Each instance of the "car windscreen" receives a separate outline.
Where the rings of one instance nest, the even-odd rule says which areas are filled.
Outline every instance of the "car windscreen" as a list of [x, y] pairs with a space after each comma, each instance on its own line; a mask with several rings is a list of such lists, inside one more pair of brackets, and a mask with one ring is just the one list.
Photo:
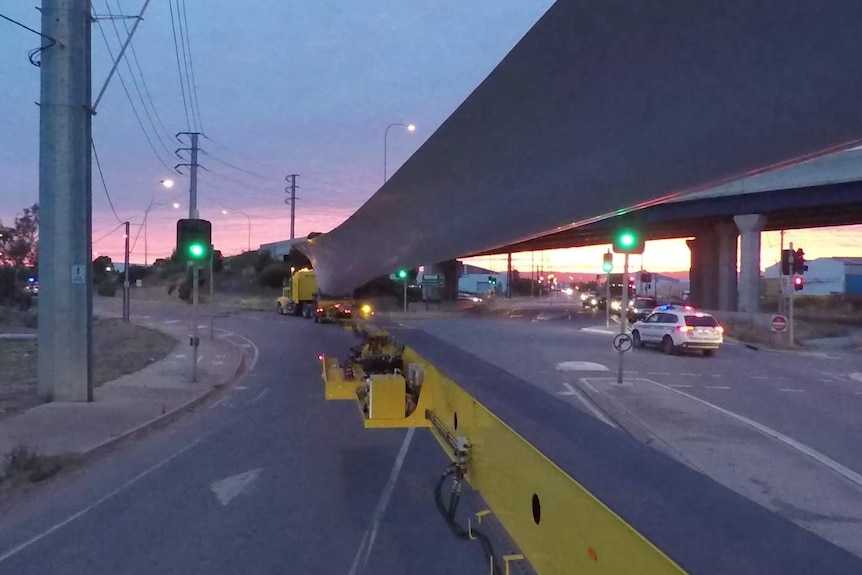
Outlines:
[[713, 317], [709, 316], [705, 316], [685, 315], [685, 321], [686, 325], [692, 327], [714, 327], [718, 326], [718, 322]]

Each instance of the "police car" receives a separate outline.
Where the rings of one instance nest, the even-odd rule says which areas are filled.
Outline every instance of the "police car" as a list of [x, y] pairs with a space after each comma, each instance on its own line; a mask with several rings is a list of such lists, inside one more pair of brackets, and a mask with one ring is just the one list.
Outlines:
[[635, 322], [632, 326], [631, 336], [635, 347], [642, 347], [647, 344], [657, 344], [665, 354], [672, 354], [679, 350], [702, 350], [705, 356], [712, 356], [723, 344], [723, 329], [711, 314], [700, 312], [689, 306], [664, 305], [655, 308], [651, 314], [643, 320]]

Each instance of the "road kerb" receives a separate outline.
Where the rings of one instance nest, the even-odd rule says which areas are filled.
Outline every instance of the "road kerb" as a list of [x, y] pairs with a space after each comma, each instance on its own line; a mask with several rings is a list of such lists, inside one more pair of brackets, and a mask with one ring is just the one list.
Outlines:
[[156, 428], [164, 426], [174, 421], [185, 412], [193, 409], [206, 401], [218, 392], [234, 385], [245, 376], [246, 356], [242, 348], [238, 345], [222, 337], [222, 341], [236, 348], [239, 353], [239, 358], [229, 379], [222, 383], [213, 384], [196, 396], [183, 404], [103, 442], [84, 452], [79, 454], [82, 458], [93, 457], [112, 448], [123, 441], [146, 434]]

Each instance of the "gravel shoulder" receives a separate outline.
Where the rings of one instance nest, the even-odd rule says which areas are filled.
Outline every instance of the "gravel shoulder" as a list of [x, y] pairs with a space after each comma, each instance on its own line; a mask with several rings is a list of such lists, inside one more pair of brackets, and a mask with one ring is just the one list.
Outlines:
[[[93, 345], [93, 371], [94, 385], [99, 386], [127, 374], [138, 371], [166, 356], [176, 346], [176, 340], [165, 333], [133, 324], [126, 324], [118, 319], [94, 320]], [[36, 341], [0, 340], [0, 409], [0, 421], [41, 403], [36, 394], [36, 373], [38, 346]]]

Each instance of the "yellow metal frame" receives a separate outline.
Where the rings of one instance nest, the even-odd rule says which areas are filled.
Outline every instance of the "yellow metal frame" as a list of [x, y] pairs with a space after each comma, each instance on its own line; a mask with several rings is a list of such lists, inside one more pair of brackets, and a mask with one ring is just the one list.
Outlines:
[[[560, 575], [573, 573], [610, 574], [637, 573], [641, 575], [674, 574], [685, 573], [679, 566], [597, 498], [459, 386], [409, 347], [403, 351], [404, 364], [417, 363], [424, 367], [424, 378], [416, 410], [408, 417], [374, 421], [362, 416], [365, 427], [430, 427], [433, 435], [450, 458], [455, 459], [448, 441], [431, 425], [425, 415], [429, 409], [450, 435], [465, 437], [470, 445], [466, 479], [482, 497], [537, 573], [544, 575]], [[514, 554], [505, 556], [508, 571], [508, 562], [520, 558]]]

